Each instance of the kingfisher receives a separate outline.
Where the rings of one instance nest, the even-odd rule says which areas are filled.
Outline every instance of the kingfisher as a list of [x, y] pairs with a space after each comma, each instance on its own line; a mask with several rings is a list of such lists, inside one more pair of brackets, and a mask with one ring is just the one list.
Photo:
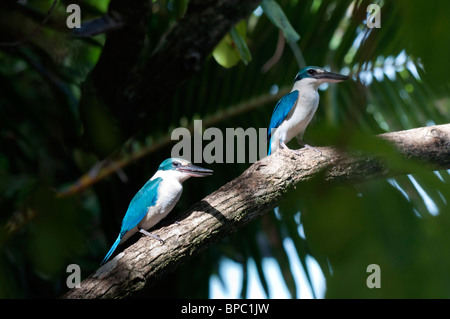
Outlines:
[[212, 175], [214, 171], [194, 165], [190, 162], [184, 159], [176, 158], [168, 158], [161, 163], [157, 171], [136, 194], [131, 201], [123, 219], [119, 235], [100, 265], [105, 264], [113, 253], [119, 244], [123, 243], [135, 233], [140, 232], [145, 235], [156, 238], [161, 242], [164, 241], [157, 235], [150, 234], [147, 230], [155, 225], [169, 214], [180, 198], [183, 190], [182, 183], [191, 177], [202, 177]]
[[313, 149], [320, 154], [322, 153], [313, 147], [303, 142], [303, 136], [306, 128], [317, 110], [319, 99], [318, 89], [320, 85], [327, 82], [330, 83], [341, 82], [350, 78], [344, 75], [334, 73], [327, 71], [323, 68], [315, 66], [307, 66], [299, 71], [296, 75], [292, 91], [281, 98], [276, 105], [272, 114], [268, 132], [269, 149], [268, 156], [280, 148], [287, 149], [297, 154], [301, 154], [298, 151], [289, 149], [286, 145], [292, 138], [296, 136], [299, 144], [307, 148]]

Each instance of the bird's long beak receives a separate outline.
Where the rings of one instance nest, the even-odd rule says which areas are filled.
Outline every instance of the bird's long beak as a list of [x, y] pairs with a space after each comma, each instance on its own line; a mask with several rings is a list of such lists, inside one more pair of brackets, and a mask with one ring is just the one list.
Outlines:
[[315, 75], [315, 78], [322, 80], [322, 82], [330, 82], [332, 83], [344, 81], [349, 79], [350, 77], [348, 76], [330, 72], [326, 71], [325, 72]]
[[178, 170], [189, 175], [193, 177], [203, 177], [208, 176], [213, 174], [213, 170], [207, 169], [194, 165], [191, 163], [188, 164], [177, 168], [177, 170]]

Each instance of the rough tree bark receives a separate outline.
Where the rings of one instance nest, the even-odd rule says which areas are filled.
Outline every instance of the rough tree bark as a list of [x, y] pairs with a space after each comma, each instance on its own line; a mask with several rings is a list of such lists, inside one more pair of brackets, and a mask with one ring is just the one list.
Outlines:
[[[393, 176], [412, 172], [414, 165], [403, 165], [399, 167], [390, 165], [389, 156], [396, 156], [389, 152], [384, 154], [363, 154], [359, 152], [348, 153], [331, 147], [321, 147], [322, 157], [312, 150], [304, 150], [300, 156], [286, 150], [282, 150], [253, 164], [240, 176], [225, 185], [196, 204], [178, 218], [179, 222], [159, 228], [157, 232], [166, 242], [162, 245], [157, 241], [144, 236], [82, 282], [81, 287], [68, 291], [62, 298], [122, 298], [131, 297], [163, 275], [172, 270], [191, 256], [197, 254], [222, 237], [234, 232], [242, 226], [274, 208], [285, 193], [300, 183], [308, 181], [317, 176], [329, 182], [338, 184]], [[447, 124], [385, 134], [378, 136], [394, 147], [403, 158], [419, 162], [430, 169], [450, 169], [450, 124]]]

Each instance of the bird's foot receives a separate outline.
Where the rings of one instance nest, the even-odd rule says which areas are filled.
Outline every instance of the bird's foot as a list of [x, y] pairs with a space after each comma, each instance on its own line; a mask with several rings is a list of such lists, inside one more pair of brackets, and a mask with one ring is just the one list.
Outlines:
[[323, 156], [322, 152], [316, 148], [310, 145], [305, 143], [299, 139], [297, 139], [298, 143], [305, 148], [310, 149], [316, 152], [321, 156]]
[[322, 152], [316, 148], [310, 145], [306, 144], [302, 145], [306, 148], [310, 149], [316, 152], [321, 156], [323, 156]]
[[283, 149], [289, 150], [291, 152], [295, 153], [297, 155], [301, 156], [301, 152], [299, 150], [295, 150], [291, 149], [288, 147], [287, 146], [285, 143], [280, 141], [280, 147]]
[[157, 240], [162, 244], [164, 244], [164, 240], [158, 235], [152, 234], [143, 229], [138, 230], [143, 234], [149, 237], [153, 238]]

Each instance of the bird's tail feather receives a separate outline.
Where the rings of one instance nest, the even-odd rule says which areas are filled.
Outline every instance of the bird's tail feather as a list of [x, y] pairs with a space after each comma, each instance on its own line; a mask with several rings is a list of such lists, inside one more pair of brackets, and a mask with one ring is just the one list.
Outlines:
[[121, 237], [120, 234], [112, 246], [107, 254], [103, 260], [100, 265], [102, 265], [106, 263], [115, 250], [119, 244], [121, 240]]

